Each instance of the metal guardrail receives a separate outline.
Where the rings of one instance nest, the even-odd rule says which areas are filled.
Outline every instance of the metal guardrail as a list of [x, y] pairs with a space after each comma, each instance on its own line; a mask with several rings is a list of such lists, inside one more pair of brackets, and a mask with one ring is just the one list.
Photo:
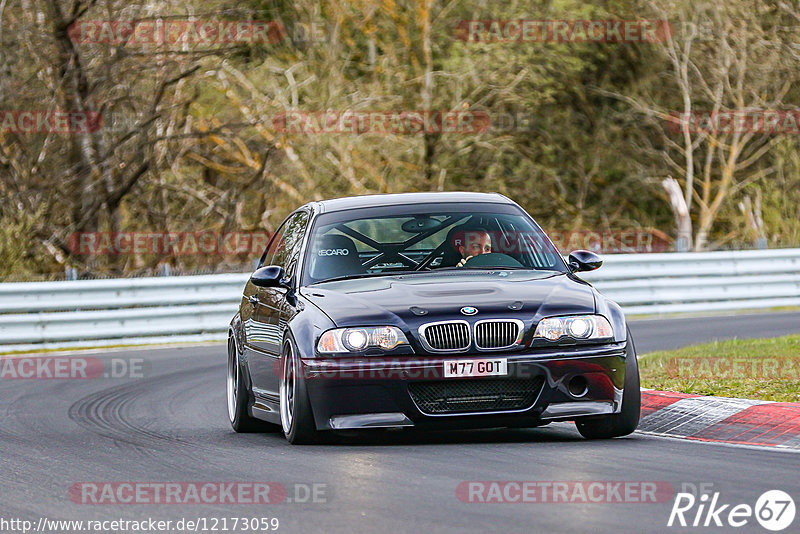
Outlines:
[[800, 306], [800, 249], [777, 249], [770, 250], [736, 251], [693, 253], [630, 254], [606, 256], [602, 269], [580, 275], [603, 293], [620, 304], [628, 315], [742, 310], [791, 306]]
[[[240, 302], [242, 289], [249, 275], [245, 273], [196, 276], [0, 284], [0, 353], [42, 349], [192, 341], [225, 340], [228, 323]], [[632, 254], [607, 255], [602, 269], [580, 275], [622, 306], [628, 314], [655, 314], [753, 309], [800, 305], [800, 249], [693, 253]]]
[[17, 283], [0, 284], [0, 353], [41, 349], [102, 346], [117, 344], [134, 344], [225, 340], [227, 326], [241, 299], [242, 290], [248, 278], [248, 273], [197, 276]]

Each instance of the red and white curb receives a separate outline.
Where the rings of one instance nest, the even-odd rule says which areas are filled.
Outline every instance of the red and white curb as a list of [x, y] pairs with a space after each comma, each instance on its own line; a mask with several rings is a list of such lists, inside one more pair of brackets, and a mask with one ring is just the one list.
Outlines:
[[704, 396], [652, 390], [641, 390], [642, 410], [638, 431], [653, 434], [693, 440], [765, 447], [800, 449], [800, 403], [791, 403]]

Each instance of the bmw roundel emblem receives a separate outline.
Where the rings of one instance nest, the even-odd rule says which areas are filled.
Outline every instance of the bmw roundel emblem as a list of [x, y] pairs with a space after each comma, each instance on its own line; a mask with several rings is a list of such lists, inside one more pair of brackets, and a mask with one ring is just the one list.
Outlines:
[[478, 309], [474, 307], [468, 306], [466, 306], [461, 308], [461, 313], [465, 315], [470, 316], [474, 315], [478, 313]]

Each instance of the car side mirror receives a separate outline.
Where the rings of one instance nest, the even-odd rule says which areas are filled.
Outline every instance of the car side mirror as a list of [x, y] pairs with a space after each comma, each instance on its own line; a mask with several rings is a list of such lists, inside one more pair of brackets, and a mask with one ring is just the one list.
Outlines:
[[289, 287], [289, 281], [285, 276], [285, 272], [283, 267], [272, 265], [259, 268], [251, 275], [250, 280], [256, 287]]
[[577, 250], [570, 253], [568, 257], [568, 262], [569, 266], [573, 272], [583, 272], [597, 270], [603, 263], [603, 261], [599, 255], [593, 252], [585, 250]]

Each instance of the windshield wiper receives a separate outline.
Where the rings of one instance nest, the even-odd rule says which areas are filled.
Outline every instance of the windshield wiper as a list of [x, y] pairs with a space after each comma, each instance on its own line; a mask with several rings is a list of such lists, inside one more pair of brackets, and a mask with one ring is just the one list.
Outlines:
[[535, 270], [535, 268], [528, 267], [504, 266], [477, 266], [473, 267], [467, 266], [460, 267], [455, 267], [435, 268], [428, 272], [442, 272], [446, 271], [450, 272], [455, 271], [464, 271], [469, 270], [473, 271], [482, 270], [490, 271], [501, 270]]
[[336, 281], [365, 278], [383, 276], [389, 276], [401, 274], [406, 274], [420, 272], [422, 271], [409, 271], [405, 270], [403, 271], [395, 271], [372, 273], [364, 273], [339, 276], [319, 281], [309, 285], [315, 285], [320, 283], [324, 283]]
[[540, 267], [529, 267], [521, 266], [523, 267], [511, 266], [476, 266], [474, 267], [466, 266], [460, 267], [451, 267], [435, 269], [427, 272], [442, 272], [465, 271], [477, 271], [481, 270], [486, 271], [498, 271], [502, 270], [519, 271], [542, 271], [563, 272], [556, 269]]

